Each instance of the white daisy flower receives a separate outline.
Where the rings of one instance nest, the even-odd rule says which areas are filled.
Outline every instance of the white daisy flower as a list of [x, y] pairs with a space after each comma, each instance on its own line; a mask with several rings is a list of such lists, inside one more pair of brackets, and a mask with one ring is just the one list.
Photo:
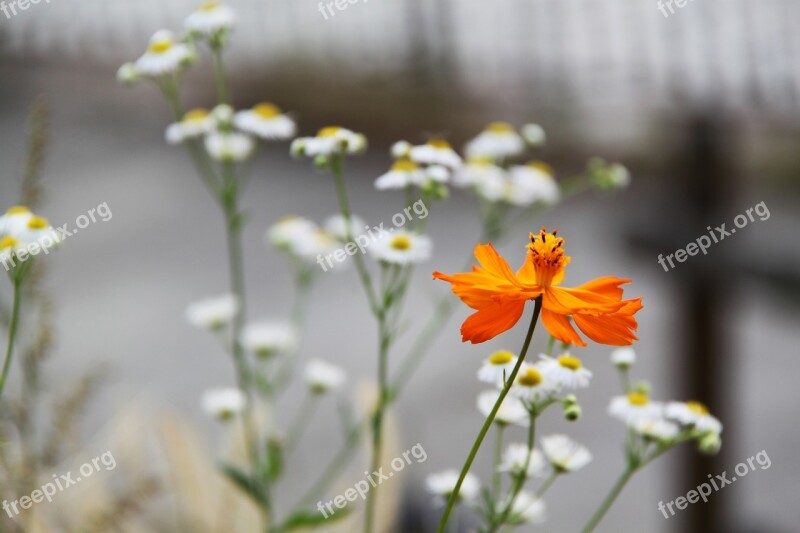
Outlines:
[[395, 162], [390, 169], [390, 170], [377, 178], [374, 184], [375, 188], [379, 190], [398, 189], [402, 189], [408, 186], [421, 184], [425, 181], [426, 177], [425, 169], [412, 161], [403, 159]]
[[538, 203], [552, 205], [558, 201], [560, 194], [558, 186], [553, 178], [552, 169], [543, 163], [537, 162], [531, 162], [525, 165], [514, 166], [509, 171], [509, 185], [506, 200], [513, 205], [526, 207]]
[[338, 390], [346, 382], [346, 372], [339, 367], [331, 364], [319, 359], [312, 359], [306, 364], [305, 371], [305, 382], [312, 392], [316, 394], [323, 394], [332, 391]]
[[495, 385], [502, 384], [504, 380], [510, 375], [517, 361], [517, 357], [512, 353], [508, 351], [502, 350], [494, 353], [487, 358], [483, 363], [477, 374], [480, 381]]
[[642, 418], [634, 421], [631, 426], [634, 432], [642, 436], [659, 441], [670, 441], [679, 435], [680, 429], [678, 425], [662, 418]]
[[532, 494], [526, 491], [520, 491], [514, 500], [506, 522], [511, 525], [519, 525], [527, 523], [536, 524], [544, 522], [545, 518], [545, 504], [543, 500], [537, 498]]
[[473, 158], [486, 157], [496, 160], [500, 160], [520, 155], [525, 151], [525, 142], [510, 123], [502, 122], [493, 122], [486, 127], [480, 134], [466, 144], [465, 149], [465, 153], [468, 158]]
[[[446, 500], [450, 497], [454, 490], [460, 476], [459, 472], [455, 470], [449, 470], [429, 475], [426, 479], [425, 483], [428, 491], [441, 499]], [[461, 485], [458, 497], [460, 501], [476, 501], [480, 494], [480, 484], [477, 477], [468, 472]]]
[[186, 317], [188, 322], [192, 325], [201, 329], [214, 330], [218, 330], [228, 325], [238, 313], [240, 309], [240, 304], [237, 298], [232, 294], [224, 294], [222, 296], [211, 298], [196, 302], [188, 306], [186, 310]]
[[375, 260], [391, 264], [404, 265], [426, 261], [430, 258], [432, 251], [432, 242], [429, 237], [401, 230], [392, 234], [383, 236], [372, 243], [369, 249], [369, 254], [373, 256]]
[[576, 471], [587, 465], [592, 459], [591, 453], [584, 447], [563, 434], [556, 434], [542, 438], [541, 443], [544, 455], [553, 467], [558, 471], [563, 473]]
[[244, 110], [237, 113], [234, 118], [234, 123], [236, 127], [244, 132], [248, 133], [263, 139], [272, 140], [279, 140], [288, 139], [295, 135], [296, 131], [296, 123], [287, 115], [282, 113], [279, 107], [271, 103], [260, 103], [249, 110]]
[[506, 171], [493, 163], [491, 159], [484, 157], [468, 159], [465, 165], [456, 172], [453, 178], [453, 184], [458, 187], [471, 189], [481, 197], [491, 202], [500, 201], [506, 197], [509, 184]]
[[165, 132], [166, 141], [170, 144], [180, 144], [186, 139], [199, 137], [212, 131], [215, 127], [215, 120], [208, 110], [202, 108], [198, 108], [189, 111], [183, 116], [181, 120], [168, 126]]
[[423, 145], [411, 147], [410, 156], [411, 160], [417, 163], [428, 165], [440, 165], [452, 169], [458, 169], [462, 164], [462, 159], [452, 148], [448, 142], [441, 139], [432, 139]]
[[[537, 449], [530, 450], [526, 444], [520, 443], [512, 443], [507, 448], [502, 455], [502, 459], [498, 467], [498, 472], [508, 472], [514, 477], [518, 477], [525, 472], [525, 479], [541, 477], [545, 474], [547, 463], [541, 451]], [[527, 460], [530, 451], [530, 461]], [[524, 469], [527, 461], [527, 470]]]
[[140, 74], [136, 67], [135, 63], [129, 62], [124, 64], [118, 69], [117, 73], [116, 78], [118, 82], [127, 85], [134, 85], [139, 79]]
[[204, 392], [202, 398], [202, 405], [204, 410], [208, 415], [213, 416], [221, 420], [227, 420], [239, 413], [243, 411], [246, 405], [246, 397], [239, 388], [220, 388], [218, 389], [211, 389]]
[[25, 229], [30, 219], [34, 217], [33, 213], [25, 206], [13, 206], [8, 209], [4, 215], [0, 216], [0, 235], [10, 235], [15, 236]]
[[534, 365], [523, 363], [514, 383], [508, 393], [526, 402], [534, 402], [545, 398], [553, 394], [554, 390], [554, 383], [548, 380], [541, 369]]
[[520, 131], [521, 135], [527, 144], [533, 147], [538, 147], [542, 145], [546, 142], [546, 134], [544, 129], [540, 125], [533, 123], [523, 125]]
[[251, 137], [245, 134], [236, 132], [225, 132], [217, 131], [209, 134], [205, 137], [205, 146], [206, 150], [213, 160], [224, 162], [240, 162], [246, 160], [252, 153], [255, 147], [255, 143]]
[[665, 416], [670, 419], [674, 420], [685, 426], [690, 426], [699, 431], [704, 432], [712, 432], [718, 434], [722, 432], [722, 424], [717, 418], [711, 415], [708, 409], [703, 403], [693, 401], [687, 402], [670, 402], [666, 405], [665, 412]]
[[189, 32], [205, 36], [211, 36], [221, 30], [230, 30], [235, 26], [237, 19], [235, 12], [232, 8], [219, 1], [205, 1], [198, 8], [185, 19], [184, 26]]
[[243, 329], [241, 336], [241, 344], [247, 350], [261, 357], [270, 357], [277, 354], [289, 352], [295, 349], [298, 343], [297, 334], [294, 327], [290, 324], [281, 322], [260, 322], [246, 325]]
[[232, 126], [235, 115], [235, 111], [233, 107], [227, 104], [219, 104], [212, 109], [211, 113], [218, 126], [225, 128]]
[[[341, 213], [330, 217], [325, 221], [324, 226], [325, 230], [331, 235], [337, 239], [343, 242], [348, 240], [348, 225]], [[351, 239], [362, 233], [365, 229], [369, 229], [361, 218], [356, 215], [350, 214], [349, 237]]]
[[188, 44], [176, 42], [173, 33], [167, 30], [161, 30], [152, 36], [147, 51], [135, 63], [136, 71], [142, 75], [156, 77], [166, 74], [172, 73], [189, 64], [195, 59], [194, 49]]
[[391, 146], [390, 151], [391, 156], [395, 159], [408, 159], [410, 156], [410, 152], [413, 146], [407, 141], [402, 140], [396, 142]]
[[[512, 424], [527, 427], [530, 422], [530, 416], [519, 398], [507, 394], [496, 414], [494, 423], [505, 425]], [[499, 390], [490, 390], [479, 393], [477, 400], [477, 408], [485, 418], [490, 414], [500, 394]]]
[[629, 368], [636, 362], [636, 355], [634, 349], [630, 347], [621, 347], [613, 350], [610, 357], [611, 357], [611, 363], [620, 368]]
[[543, 374], [547, 380], [559, 389], [563, 388], [571, 390], [588, 387], [593, 372], [583, 367], [580, 359], [566, 353], [554, 358], [549, 357], [544, 354], [540, 355], [541, 359], [540, 366]]
[[629, 425], [641, 420], [650, 420], [660, 418], [663, 413], [663, 404], [651, 401], [646, 393], [639, 392], [632, 392], [626, 395], [613, 398], [610, 403], [608, 413]]
[[320, 228], [312, 221], [299, 217], [289, 216], [281, 219], [268, 230], [266, 237], [268, 242], [280, 250], [284, 251], [302, 260], [311, 261], [315, 260], [319, 254], [329, 253], [336, 248], [337, 242], [333, 235]]
[[291, 151], [293, 155], [305, 155], [309, 157], [326, 156], [337, 154], [359, 154], [365, 152], [367, 145], [367, 141], [364, 135], [347, 129], [335, 126], [321, 128], [315, 137], [307, 137], [295, 139], [292, 144]]
[[[59, 233], [49, 223], [45, 218], [34, 215], [30, 217], [21, 217], [17, 220], [28, 218], [25, 223], [16, 229], [13, 235], [20, 243], [31, 251], [31, 247], [34, 243], [49, 248], [61, 242]], [[39, 251], [31, 254], [37, 255]]]
[[17, 253], [24, 248], [21, 242], [16, 238], [10, 235], [4, 235], [0, 240], [0, 264], [1, 262], [8, 272], [16, 265], [16, 260], [15, 258]]

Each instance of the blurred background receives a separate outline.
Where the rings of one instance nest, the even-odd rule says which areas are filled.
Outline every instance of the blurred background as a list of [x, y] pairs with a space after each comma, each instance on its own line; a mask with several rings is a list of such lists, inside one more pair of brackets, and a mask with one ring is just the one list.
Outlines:
[[[358, 1], [326, 18], [313, 0], [237, 0], [240, 23], [226, 54], [237, 108], [268, 99], [293, 113], [305, 135], [334, 122], [368, 135], [370, 153], [347, 164], [354, 212], [377, 225], [402, 208], [402, 195], [375, 192], [371, 182], [389, 166], [388, 146], [398, 138], [418, 143], [440, 134], [459, 147], [490, 121], [537, 122], [549, 133], [542, 155], [562, 178], [576, 174], [593, 154], [625, 164], [634, 175], [631, 187], [612, 195], [593, 193], [568, 201], [504, 244], [501, 251], [516, 264], [530, 229], [557, 227], [567, 240], [570, 286], [608, 273], [635, 280], [626, 293], [643, 296], [635, 375], [652, 381], [654, 398], [704, 400], [725, 425], [723, 452], [712, 461], [687, 448], [671, 454], [633, 479], [599, 531], [797, 531], [800, 428], [796, 425], [800, 259], [797, 230], [800, 219], [800, 1], [694, 0], [666, 18], [655, 0], [448, 0]], [[196, 2], [179, 0], [50, 0], [0, 20], [0, 191], [4, 206], [14, 204], [24, 159], [26, 116], [38, 96], [51, 111], [43, 212], [58, 226], [107, 201], [114, 218], [83, 230], [52, 258], [50, 290], [57, 307], [57, 354], [45, 367], [46, 392], [53, 395], [88, 369], [109, 363], [111, 371], [81, 430], [89, 449], [104, 451], [107, 431], [134, 405], [148, 421], [168, 412], [196, 427], [212, 457], [225, 446], [218, 427], [201, 414], [198, 399], [205, 388], [233, 383], [232, 365], [208, 338], [184, 322], [186, 304], [226, 290], [222, 218], [198, 182], [183, 152], [162, 141], [170, 115], [158, 91], [147, 83], [128, 90], [114, 82], [117, 66], [141, 55], [151, 34], [159, 28], [178, 30]], [[427, 473], [460, 466], [482, 420], [475, 407], [477, 365], [493, 349], [517, 349], [523, 339], [519, 330], [480, 346], [461, 345], [457, 327], [468, 311], [460, 308], [392, 413], [398, 450], [422, 443], [429, 459], [403, 473], [401, 531], [429, 531], [437, 516], [421, 487]], [[288, 145], [278, 143], [258, 159], [245, 201], [251, 217], [246, 233], [246, 263], [252, 317], [283, 317], [292, 291], [288, 268], [262, 241], [265, 229], [287, 213], [322, 220], [337, 210], [332, 183], [308, 164], [288, 158]], [[552, 415], [547, 430], [569, 433], [591, 449], [596, 460], [584, 471], [561, 481], [549, 492], [546, 531], [577, 531], [623, 467], [623, 427], [605, 415], [608, 398], [619, 390], [607, 347], [591, 346], [579, 353], [595, 375], [592, 387], [580, 395], [585, 417], [574, 425]], [[345, 366], [355, 382], [368, 383], [374, 374], [374, 326], [352, 271], [325, 273], [314, 294], [303, 357], [322, 356]], [[457, 192], [432, 212], [428, 225], [436, 246], [435, 259], [418, 270], [408, 306], [419, 328], [435, 296], [448, 288], [432, 284], [429, 270], [457, 271], [479, 235], [474, 199]], [[668, 254], [762, 201], [771, 214], [667, 273], [656, 261], [659, 253]], [[773, 463], [667, 520], [656, 508], [765, 449]], [[336, 431], [333, 408], [311, 427], [285, 491], [296, 496], [315, 471], [317, 459], [331, 455], [327, 434]], [[208, 106], [215, 100], [207, 56], [187, 76], [182, 93], [188, 106]], [[295, 412], [302, 390], [291, 388], [284, 411]], [[362, 478], [358, 463], [341, 486]], [[477, 466], [486, 480], [488, 461]]]

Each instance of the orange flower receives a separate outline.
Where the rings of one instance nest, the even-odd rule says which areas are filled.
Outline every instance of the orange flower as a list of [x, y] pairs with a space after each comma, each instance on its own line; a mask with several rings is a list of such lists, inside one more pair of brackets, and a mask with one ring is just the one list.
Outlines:
[[633, 332], [638, 328], [634, 314], [642, 308], [641, 298], [622, 300], [623, 291], [620, 286], [631, 281], [610, 276], [597, 279], [575, 288], [558, 287], [564, 278], [565, 268], [571, 259], [563, 253], [564, 238], [557, 237], [557, 231], [548, 233], [544, 227], [538, 235], [531, 233], [526, 261], [516, 274], [490, 243], [476, 245], [475, 256], [481, 266], [473, 266], [472, 272], [449, 275], [434, 271], [434, 278], [451, 282], [453, 292], [467, 305], [477, 311], [466, 319], [461, 328], [462, 340], [474, 343], [482, 343], [513, 327], [522, 315], [526, 301], [542, 296], [541, 321], [552, 336], [563, 342], [584, 347], [587, 343], [579, 336], [568, 318], [570, 315], [574, 323], [587, 337], [598, 343], [617, 346], [630, 345], [637, 338]]

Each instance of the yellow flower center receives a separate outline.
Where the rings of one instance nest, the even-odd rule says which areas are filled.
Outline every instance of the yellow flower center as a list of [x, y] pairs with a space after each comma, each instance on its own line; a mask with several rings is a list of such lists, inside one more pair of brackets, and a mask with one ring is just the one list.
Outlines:
[[542, 381], [542, 376], [540, 372], [535, 368], [529, 366], [518, 378], [518, 384], [523, 386], [530, 387], [534, 387], [539, 385]]
[[647, 395], [640, 392], [632, 392], [627, 395], [628, 400], [631, 405], [638, 406], [644, 406], [649, 403], [649, 399]]
[[260, 103], [254, 107], [253, 111], [261, 117], [265, 119], [269, 119], [277, 117], [281, 114], [281, 109], [277, 106], [271, 103]]
[[426, 145], [439, 149], [451, 149], [450, 144], [446, 141], [442, 139], [435, 138], [428, 141]]
[[203, 2], [199, 7], [200, 12], [201, 11], [211, 11], [219, 7], [220, 3], [215, 1], [206, 1], [208, 2]]
[[564, 270], [571, 260], [569, 256], [566, 256], [563, 249], [564, 239], [557, 236], [557, 229], [550, 233], [543, 227], [538, 235], [533, 233], [530, 234], [531, 243], [527, 245], [528, 251], [528, 260], [532, 262], [536, 275], [536, 281], [538, 285], [546, 287], [554, 283], [560, 283], [563, 276]]
[[578, 371], [581, 367], [581, 363], [580, 359], [570, 355], [563, 355], [558, 358], [558, 362], [561, 366], [569, 369], [573, 371]]
[[403, 171], [407, 172], [414, 171], [419, 169], [418, 165], [412, 161], [408, 160], [398, 160], [392, 165], [391, 170], [394, 171]]
[[489, 362], [493, 365], [505, 365], [509, 363], [514, 360], [514, 356], [511, 352], [503, 350], [494, 353], [488, 358]]
[[709, 415], [709, 411], [707, 407], [703, 404], [699, 402], [695, 401], [690, 401], [685, 403], [689, 410], [694, 413], [703, 416]]
[[28, 221], [27, 226], [30, 229], [44, 229], [49, 225], [47, 219], [38, 216], [34, 216]]
[[166, 39], [163, 39], [152, 42], [148, 48], [149, 52], [156, 54], [162, 54], [166, 52], [172, 48], [173, 44], [172, 40]]
[[526, 166], [540, 171], [545, 173], [551, 177], [555, 175], [555, 172], [552, 166], [542, 161], [532, 161], [526, 162]]
[[404, 251], [410, 249], [412, 244], [411, 240], [408, 236], [404, 235], [399, 235], [394, 237], [391, 243], [391, 247], [396, 250], [400, 250]]
[[490, 166], [494, 164], [493, 160], [491, 158], [484, 156], [468, 158], [467, 164], [473, 165], [486, 166]]
[[342, 128], [335, 126], [329, 126], [324, 128], [318, 131], [317, 137], [331, 137], [337, 135]]
[[510, 124], [506, 122], [491, 122], [485, 129], [486, 131], [494, 133], [506, 133], [515, 132], [514, 127]]
[[27, 207], [23, 206], [13, 206], [7, 210], [6, 214], [8, 215], [12, 215], [25, 214], [30, 213], [30, 211]]
[[18, 246], [19, 242], [17, 239], [9, 235], [8, 235], [0, 239], [0, 249], [14, 248], [14, 247]]
[[183, 121], [191, 122], [195, 121], [199, 121], [203, 120], [208, 117], [209, 113], [207, 109], [201, 108], [197, 108], [189, 111], [185, 113], [183, 117]]

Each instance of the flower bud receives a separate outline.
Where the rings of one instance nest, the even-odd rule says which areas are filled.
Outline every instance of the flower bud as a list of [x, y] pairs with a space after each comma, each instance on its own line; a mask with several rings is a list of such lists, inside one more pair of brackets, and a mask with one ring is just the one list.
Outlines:
[[580, 418], [582, 414], [582, 410], [580, 406], [576, 404], [574, 404], [564, 408], [564, 415], [567, 421], [576, 421]]
[[573, 394], [569, 394], [563, 399], [563, 403], [565, 408], [577, 404], [577, 399], [575, 395]]
[[617, 367], [624, 370], [629, 368], [636, 362], [636, 354], [632, 347], [622, 347], [612, 351], [611, 356], [611, 362]]
[[721, 439], [719, 434], [715, 432], [709, 432], [698, 438], [698, 450], [705, 455], [714, 455], [718, 453], [721, 447]]
[[634, 392], [637, 392], [644, 395], [649, 396], [651, 391], [651, 386], [649, 382], [643, 380], [637, 382], [633, 384], [632, 388]]
[[319, 155], [315, 157], [314, 162], [315, 166], [321, 169], [326, 169], [329, 165], [329, 160], [327, 156], [322, 154]]
[[127, 86], [133, 86], [138, 82], [139, 78], [139, 73], [134, 64], [129, 62], [124, 64], [118, 69], [116, 77], [118, 82], [123, 84]]

